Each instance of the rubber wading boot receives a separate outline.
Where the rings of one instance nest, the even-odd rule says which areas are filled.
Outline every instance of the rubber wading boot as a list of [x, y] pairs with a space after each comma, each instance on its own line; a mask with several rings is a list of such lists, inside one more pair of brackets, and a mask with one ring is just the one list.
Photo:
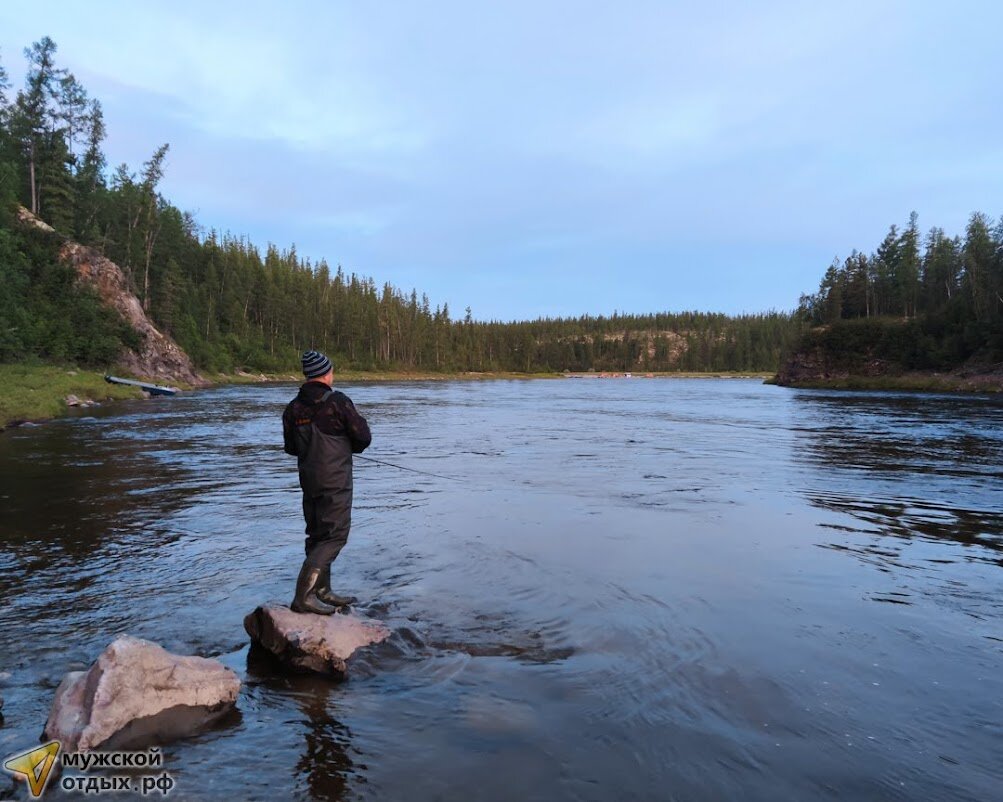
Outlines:
[[357, 598], [353, 596], [343, 596], [335, 593], [331, 590], [330, 583], [330, 578], [331, 568], [329, 563], [321, 572], [315, 593], [317, 598], [327, 604], [337, 607], [341, 607], [350, 605], [356, 602]]
[[289, 608], [295, 612], [302, 613], [311, 613], [321, 615], [329, 615], [335, 613], [335, 608], [326, 604], [319, 600], [316, 594], [316, 589], [321, 569], [304, 565], [301, 569], [296, 583], [295, 596]]

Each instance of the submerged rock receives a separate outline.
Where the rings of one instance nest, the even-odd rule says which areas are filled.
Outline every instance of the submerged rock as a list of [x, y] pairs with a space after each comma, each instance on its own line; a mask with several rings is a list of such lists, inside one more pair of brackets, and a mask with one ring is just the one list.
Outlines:
[[43, 733], [44, 738], [59, 740], [65, 751], [84, 751], [96, 748], [138, 748], [189, 735], [233, 709], [241, 683], [235, 673], [218, 661], [201, 657], [174, 655], [153, 642], [125, 635], [115, 639], [87, 671], [67, 673], [59, 686]]
[[244, 626], [253, 643], [275, 656], [281, 664], [294, 670], [321, 673], [343, 680], [347, 677], [346, 661], [357, 649], [384, 641], [391, 634], [383, 624], [351, 615], [338, 614], [327, 616], [293, 612], [287, 606], [265, 605], [257, 608], [244, 618]]

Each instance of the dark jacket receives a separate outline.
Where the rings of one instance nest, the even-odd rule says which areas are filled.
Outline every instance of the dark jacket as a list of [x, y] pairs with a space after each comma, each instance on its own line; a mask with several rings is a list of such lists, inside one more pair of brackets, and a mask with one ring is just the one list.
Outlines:
[[310, 381], [302, 385], [297, 396], [287, 406], [283, 414], [284, 451], [298, 458], [300, 484], [305, 494], [312, 496], [331, 494], [346, 494], [350, 500], [352, 489], [352, 454], [364, 451], [371, 444], [371, 434], [365, 418], [360, 415], [349, 398], [339, 391], [333, 391], [323, 382]]

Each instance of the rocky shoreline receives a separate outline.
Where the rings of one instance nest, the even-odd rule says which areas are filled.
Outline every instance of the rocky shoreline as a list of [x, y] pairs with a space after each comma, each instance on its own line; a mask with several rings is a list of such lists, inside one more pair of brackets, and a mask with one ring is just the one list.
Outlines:
[[811, 389], [880, 390], [927, 392], [1003, 393], [1003, 364], [962, 367], [952, 371], [929, 371], [905, 370], [889, 361], [873, 358], [860, 358], [850, 365], [843, 354], [833, 355], [819, 348], [795, 352], [783, 363], [772, 383], [785, 387]]
[[993, 374], [961, 376], [954, 374], [912, 372], [903, 374], [871, 376], [852, 375], [805, 378], [794, 381], [783, 382], [776, 380], [771, 383], [794, 389], [819, 389], [923, 392], [938, 393], [994, 394], [1003, 393], [1003, 377]]

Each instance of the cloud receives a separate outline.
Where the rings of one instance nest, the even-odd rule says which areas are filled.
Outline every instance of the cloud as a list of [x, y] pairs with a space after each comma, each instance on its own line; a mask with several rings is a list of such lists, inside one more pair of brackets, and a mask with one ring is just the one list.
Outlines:
[[1003, 10], [987, 3], [964, 13], [940, 3], [749, 4], [719, 0], [694, 6], [640, 0], [625, 6], [574, 2], [489, 4], [388, 2], [370, 6], [350, 3], [103, 3], [97, 8], [70, 2], [4, 8], [0, 46], [12, 74], [20, 47], [47, 32], [60, 44], [60, 57], [107, 106], [109, 159], [138, 165], [164, 140], [172, 143], [164, 191], [209, 226], [247, 233], [257, 242], [297, 243], [300, 253], [420, 290], [459, 309], [505, 318], [546, 311], [599, 312], [612, 308], [695, 307], [731, 310], [788, 305], [813, 286], [833, 255], [873, 247], [888, 225], [917, 208], [923, 222], [958, 230], [973, 207], [998, 215], [1000, 102], [1003, 59], [994, 40]]

